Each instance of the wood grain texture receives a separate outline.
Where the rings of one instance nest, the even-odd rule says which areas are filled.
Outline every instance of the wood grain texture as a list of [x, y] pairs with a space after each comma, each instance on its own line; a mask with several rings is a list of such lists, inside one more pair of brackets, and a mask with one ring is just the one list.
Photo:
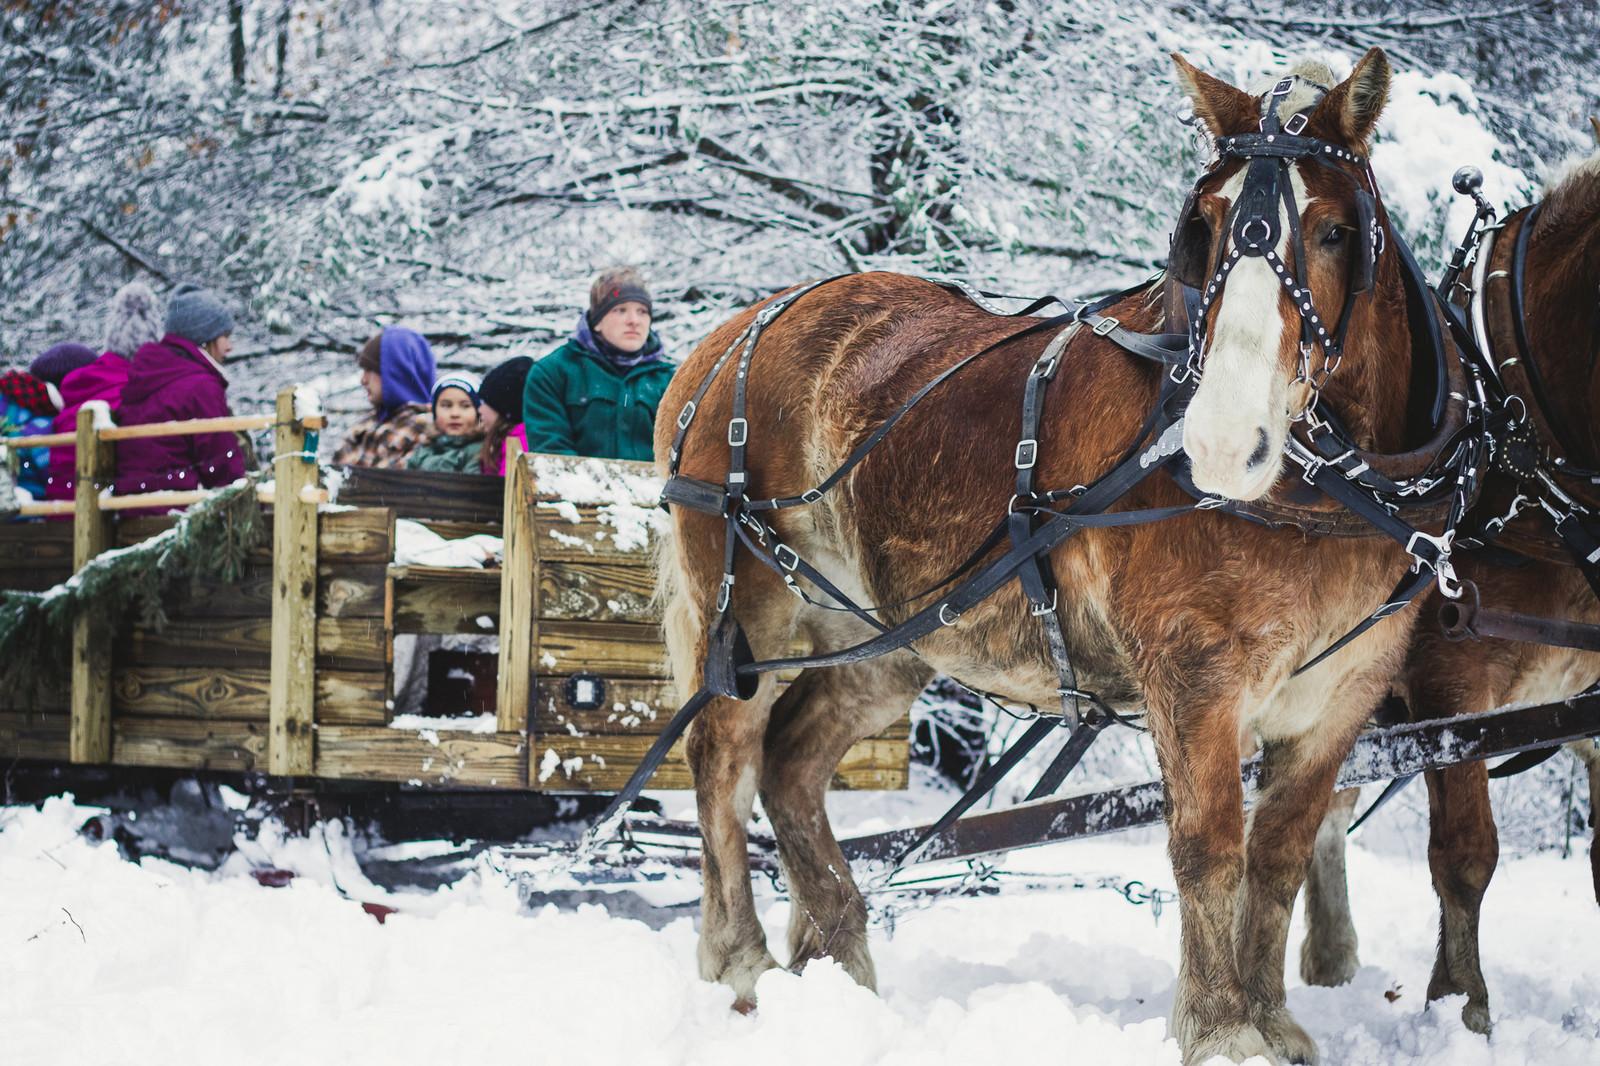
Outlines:
[[653, 601], [655, 578], [653, 566], [584, 560], [563, 562], [541, 560], [539, 610], [541, 619], [649, 623], [658, 623], [662, 614]]
[[273, 509], [273, 552], [271, 616], [268, 771], [280, 775], [303, 775], [311, 773], [314, 761], [313, 727], [320, 624], [317, 617], [319, 528], [317, 504], [307, 501], [308, 490], [317, 488], [318, 466], [292, 457], [306, 449], [306, 430], [295, 419], [294, 388], [280, 390], [276, 402], [275, 455], [290, 459], [275, 464], [276, 500]]
[[[623, 786], [653, 741], [650, 736], [538, 736], [533, 739], [529, 753], [530, 787], [545, 791], [616, 791]], [[849, 748], [831, 785], [836, 789], [904, 789], [908, 781], [908, 746], [905, 741], [868, 738]], [[649, 786], [655, 789], [688, 789], [694, 787], [681, 740], [672, 749]]]
[[[227, 583], [213, 580], [180, 583], [168, 591], [166, 601], [169, 617], [208, 618], [232, 618], [270, 616], [272, 605], [272, 571], [270, 565], [251, 564], [236, 582]], [[382, 564], [357, 563], [319, 566], [317, 570], [317, 615], [327, 617], [382, 617], [384, 610], [386, 569]]]
[[0, 567], [0, 589], [22, 591], [44, 591], [68, 580], [72, 574], [71, 565], [62, 566], [35, 564], [21, 567]]
[[[498, 634], [501, 598], [500, 571], [457, 568], [410, 566], [392, 566], [388, 573], [394, 584], [394, 629], [396, 633], [494, 635]], [[487, 626], [479, 623], [480, 617], [490, 620]]]
[[[247, 666], [269, 667], [272, 632], [271, 618], [247, 618], [239, 619], [173, 619], [161, 632], [135, 628], [116, 644], [116, 661], [126, 665], [208, 666], [223, 669]], [[320, 669], [383, 672], [388, 662], [387, 638], [382, 618], [320, 618], [316, 620], [316, 663]]]
[[123, 717], [114, 722], [113, 760], [117, 765], [167, 767], [203, 770], [246, 771], [266, 767], [267, 723]]
[[[574, 505], [540, 502], [535, 511], [538, 551], [541, 560], [653, 564], [654, 544], [647, 543], [624, 548], [618, 546], [616, 539], [617, 528], [602, 519], [600, 507], [593, 505]], [[570, 521], [574, 513], [579, 521]]]
[[669, 678], [670, 674], [659, 626], [649, 624], [573, 621], [550, 621], [540, 623], [536, 652], [538, 673], [565, 675], [582, 672], [622, 678]]
[[381, 727], [328, 727], [317, 730], [316, 776], [327, 778], [388, 781], [437, 786], [466, 786], [508, 789], [523, 787], [526, 744], [521, 734], [489, 734], [438, 732], [425, 733]]
[[501, 732], [527, 731], [529, 723], [536, 643], [540, 639], [536, 623], [539, 582], [536, 537], [532, 512], [532, 478], [515, 437], [507, 441], [507, 472], [502, 515], [504, 538], [499, 623], [500, 657], [498, 667], [496, 703], [497, 727]]
[[[271, 683], [269, 668], [236, 668], [220, 671], [205, 667], [140, 665], [113, 670], [113, 711], [115, 716], [166, 717], [267, 722], [269, 715]], [[386, 681], [384, 673], [319, 670], [316, 678], [315, 719], [319, 724], [382, 725], [386, 720]]]
[[504, 482], [498, 477], [469, 474], [351, 467], [340, 491], [339, 502], [358, 506], [392, 508], [399, 517], [455, 520], [471, 522], [500, 522], [502, 515]]
[[331, 511], [318, 514], [318, 554], [320, 562], [365, 563], [389, 564], [393, 557], [395, 513], [391, 510], [380, 508], [359, 508], [351, 511]]
[[[110, 680], [111, 654], [106, 627], [84, 614], [73, 619], [71, 661], [71, 717], [70, 756], [74, 763], [106, 763], [112, 755]], [[112, 447], [98, 439], [95, 423], [97, 405], [91, 404], [79, 410], [76, 425], [76, 480], [74, 488], [73, 563], [75, 573], [112, 545], [112, 520], [97, 508], [100, 488], [112, 483], [115, 474]]]
[[57, 761], [68, 761], [70, 754], [70, 715], [64, 711], [48, 712], [26, 711], [0, 711], [0, 759], [35, 759]]

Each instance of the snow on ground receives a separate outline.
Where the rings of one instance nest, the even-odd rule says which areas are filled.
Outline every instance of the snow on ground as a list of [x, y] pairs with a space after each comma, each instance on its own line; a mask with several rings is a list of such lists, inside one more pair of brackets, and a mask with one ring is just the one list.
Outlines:
[[[338, 1063], [342, 1066], [457, 1063], [714, 1064], [960, 1064], [1009, 1062], [1178, 1064], [1178, 1049], [1165, 1035], [1179, 948], [1175, 906], [1160, 918], [1104, 889], [1016, 892], [946, 901], [899, 914], [893, 933], [874, 931], [881, 998], [861, 990], [830, 962], [762, 978], [759, 1009], [749, 1018], [730, 1011], [731, 993], [696, 979], [694, 921], [685, 915], [656, 930], [593, 905], [523, 911], [508, 879], [490, 863], [437, 892], [386, 893], [364, 878], [339, 828], [296, 840], [267, 827], [212, 874], [149, 858], [133, 864], [77, 831], [95, 809], [57, 798], [42, 807], [0, 807], [0, 1024], [9, 1063]], [[1456, 1000], [1425, 1011], [1422, 997], [1434, 948], [1434, 903], [1425, 866], [1355, 848], [1350, 857], [1364, 965], [1351, 986], [1305, 989], [1291, 973], [1289, 1001], [1332, 1064], [1591, 1063], [1600, 1059], [1600, 928], [1584, 859], [1543, 854], [1504, 863], [1487, 899], [1483, 942], [1498, 1029], [1489, 1043], [1463, 1029]], [[1159, 831], [1014, 853], [1006, 868], [1040, 874], [1115, 875], [1170, 889], [1171, 879]], [[896, 820], [923, 804], [904, 796], [837, 796], [831, 806], [848, 821]], [[780, 949], [788, 908], [763, 881], [757, 899], [770, 938]], [[250, 870], [269, 866], [299, 872], [285, 888], [262, 887]], [[360, 902], [398, 907], [381, 925]]]

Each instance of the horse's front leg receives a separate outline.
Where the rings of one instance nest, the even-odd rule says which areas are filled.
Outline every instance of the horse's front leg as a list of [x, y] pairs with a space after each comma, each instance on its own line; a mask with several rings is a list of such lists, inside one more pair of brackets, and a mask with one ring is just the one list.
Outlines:
[[1314, 732], [1295, 737], [1270, 740], [1264, 745], [1260, 791], [1250, 819], [1245, 877], [1240, 894], [1237, 929], [1237, 957], [1241, 978], [1249, 998], [1250, 1016], [1277, 1054], [1292, 1062], [1316, 1062], [1317, 1046], [1286, 1008], [1284, 975], [1287, 933], [1294, 902], [1306, 875], [1339, 769], [1360, 720], [1359, 713], [1348, 727], [1329, 722]]
[[1146, 684], [1150, 726], [1159, 757], [1166, 792], [1169, 851], [1179, 897], [1181, 921], [1181, 958], [1169, 1032], [1180, 1042], [1185, 1064], [1198, 1064], [1220, 1054], [1238, 1063], [1254, 1055], [1272, 1055], [1268, 1044], [1249, 1016], [1247, 997], [1236, 964], [1233, 941], [1235, 903], [1244, 868], [1244, 818], [1239, 752], [1238, 713], [1243, 694], [1235, 687], [1243, 665], [1227, 670], [1220, 659], [1207, 657], [1194, 669], [1168, 669], [1172, 684]]

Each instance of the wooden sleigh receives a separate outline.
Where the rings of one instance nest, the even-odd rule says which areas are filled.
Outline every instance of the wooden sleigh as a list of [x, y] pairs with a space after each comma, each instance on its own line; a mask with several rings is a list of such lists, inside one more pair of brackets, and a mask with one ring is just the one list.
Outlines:
[[[652, 475], [648, 464], [532, 455], [513, 456], [506, 477], [352, 469], [330, 505], [316, 463], [299, 457], [315, 449], [321, 414], [296, 416], [294, 388], [282, 391], [273, 415], [132, 427], [98, 427], [84, 412], [74, 435], [12, 440], [12, 444], [76, 443], [79, 487], [75, 501], [31, 505], [24, 514], [70, 513], [73, 521], [0, 523], [0, 588], [42, 590], [64, 581], [103, 551], [138, 543], [172, 526], [174, 517], [123, 517], [127, 509], [193, 504], [203, 492], [101, 497], [94, 486], [109, 484], [118, 438], [275, 427], [275, 477], [262, 498], [271, 509], [272, 541], [256, 551], [241, 581], [180, 583], [167, 597], [168, 624], [159, 631], [131, 625], [115, 635], [96, 635], [84, 621], [75, 625], [71, 677], [56, 700], [34, 709], [0, 706], [0, 760], [272, 775], [315, 789], [317, 782], [375, 782], [405, 789], [492, 789], [551, 792], [603, 792], [621, 787], [677, 705], [653, 600], [655, 510], [639, 491], [628, 501], [565, 498], [561, 490], [588, 475], [638, 486]], [[394, 728], [394, 638], [406, 635], [496, 635], [499, 653], [443, 652], [447, 672], [465, 679], [475, 717], [431, 718], [418, 728]], [[449, 539], [484, 533], [503, 538], [503, 566], [479, 569], [394, 563], [398, 521], [411, 520]], [[908, 782], [909, 726], [902, 720], [848, 752], [833, 783], [841, 789], [900, 789]], [[680, 744], [653, 783], [664, 790], [692, 787]]]

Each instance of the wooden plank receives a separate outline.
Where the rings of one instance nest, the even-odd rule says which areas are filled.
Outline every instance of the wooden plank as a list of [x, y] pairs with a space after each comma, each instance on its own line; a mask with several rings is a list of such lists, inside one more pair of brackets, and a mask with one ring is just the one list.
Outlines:
[[[546, 791], [617, 791], [623, 786], [652, 742], [651, 736], [540, 736], [534, 738], [529, 755], [530, 787]], [[905, 741], [868, 738], [853, 745], [842, 759], [831, 786], [836, 789], [904, 789], [908, 782], [908, 745]], [[688, 789], [694, 786], [684, 752], [684, 743], [680, 740], [671, 750], [648, 787], [656, 789]]]
[[537, 543], [532, 512], [532, 475], [516, 438], [507, 439], [507, 474], [502, 516], [504, 539], [499, 622], [500, 654], [496, 695], [497, 729], [502, 732], [526, 731], [529, 727], [535, 651], [539, 635], [536, 624], [539, 583]]
[[[272, 635], [271, 618], [207, 619], [179, 619], [172, 620], [161, 632], [135, 628], [117, 643], [117, 661], [124, 664], [209, 666], [231, 669], [242, 666], [270, 666]], [[319, 669], [384, 671], [388, 658], [387, 638], [382, 618], [321, 618], [316, 620], [316, 662]]]
[[494, 521], [470, 521], [456, 520], [412, 519], [424, 527], [448, 540], [459, 539], [482, 534], [498, 537], [502, 535], [503, 526], [501, 516], [497, 514]]
[[658, 625], [616, 622], [550, 621], [540, 623], [536, 653], [539, 673], [564, 675], [581, 672], [628, 678], [670, 678], [660, 629]]
[[328, 726], [318, 729], [315, 776], [332, 779], [394, 781], [419, 785], [492, 787], [506, 789], [523, 787], [526, 741], [520, 734], [431, 731], [422, 732], [389, 728]]
[[[249, 565], [238, 581], [229, 583], [211, 580], [179, 584], [168, 593], [167, 602], [169, 616], [191, 618], [230, 618], [270, 616], [272, 605], [272, 573], [269, 565]], [[317, 615], [325, 617], [382, 617], [384, 612], [386, 568], [382, 564], [358, 563], [318, 566]]]
[[122, 717], [114, 722], [113, 762], [119, 765], [165, 767], [206, 770], [247, 771], [266, 767], [267, 724], [259, 722], [206, 721], [193, 719]]
[[[112, 757], [110, 673], [111, 650], [105, 625], [84, 614], [75, 618], [72, 625], [70, 759], [76, 763], [105, 763]], [[112, 520], [97, 508], [100, 489], [112, 483], [114, 467], [113, 448], [97, 438], [95, 419], [106, 413], [105, 405], [98, 401], [85, 404], [79, 411], [77, 422], [73, 565], [76, 572], [112, 545]]]
[[655, 571], [650, 566], [582, 560], [565, 562], [549, 561], [541, 564], [539, 607], [541, 618], [619, 622], [658, 623], [662, 614], [654, 601]]
[[[115, 716], [170, 717], [267, 722], [269, 717], [271, 682], [270, 668], [234, 668], [224, 671], [203, 667], [138, 665], [118, 668], [113, 673], [113, 710]], [[316, 677], [315, 719], [319, 724], [382, 725], [386, 720], [386, 679], [384, 673], [319, 670]]]
[[49, 712], [0, 711], [0, 759], [35, 759], [67, 762], [70, 756], [70, 716], [63, 711]]
[[501, 598], [501, 571], [443, 567], [395, 566], [388, 569], [394, 584], [394, 633], [449, 634], [463, 633], [489, 635], [498, 634]]
[[504, 482], [500, 477], [470, 474], [351, 467], [339, 491], [340, 502], [358, 506], [392, 508], [399, 517], [441, 519], [488, 523], [502, 521]]
[[0, 524], [0, 568], [23, 570], [41, 566], [70, 571], [73, 561], [74, 538], [72, 524], [63, 522], [15, 523]]
[[354, 510], [324, 512], [318, 516], [318, 556], [321, 563], [389, 563], [393, 557], [395, 513], [383, 508], [359, 508]]
[[611, 475], [648, 478], [659, 482], [652, 462], [577, 456], [535, 453], [534, 461], [536, 498], [541, 501], [552, 501], [561, 499], [558, 479], [561, 475], [576, 471], [583, 474], [582, 468], [600, 464]]
[[0, 589], [24, 591], [44, 591], [68, 580], [72, 574], [70, 566], [32, 566], [28, 567], [0, 569]]
[[268, 754], [268, 772], [277, 775], [309, 775], [314, 765], [314, 715], [317, 659], [321, 621], [341, 622], [345, 619], [317, 619], [319, 522], [317, 503], [308, 501], [318, 484], [318, 464], [294, 457], [306, 449], [307, 427], [296, 418], [295, 387], [285, 387], [276, 397], [275, 456], [289, 458], [275, 464], [275, 501], [273, 507], [273, 547]]
[[535, 511], [539, 558], [546, 560], [625, 563], [652, 565], [654, 558], [653, 542], [620, 548], [616, 540], [617, 528], [602, 519], [600, 506], [539, 502]]

